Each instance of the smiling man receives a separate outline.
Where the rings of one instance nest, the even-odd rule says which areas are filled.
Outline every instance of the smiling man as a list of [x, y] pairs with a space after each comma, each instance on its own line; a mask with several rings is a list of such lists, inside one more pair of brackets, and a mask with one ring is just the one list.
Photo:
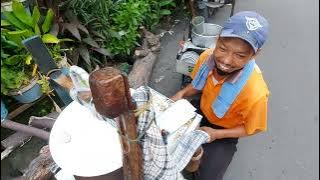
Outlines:
[[201, 93], [200, 106], [199, 112], [204, 116], [199, 128], [209, 134], [210, 138], [210, 142], [203, 145], [204, 152], [198, 172], [196, 176], [198, 180], [218, 180], [222, 179], [225, 172], [231, 161], [233, 156], [236, 151], [236, 146], [239, 137], [243, 137], [255, 134], [267, 130], [267, 106], [269, 91], [261, 72], [255, 62], [256, 57], [260, 51], [267, 38], [268, 32], [268, 23], [266, 19], [257, 13], [249, 11], [244, 11], [238, 13], [231, 17], [224, 25], [214, 49], [209, 49], [202, 53], [191, 74], [192, 79], [192, 83], [174, 95], [171, 99], [176, 100]]

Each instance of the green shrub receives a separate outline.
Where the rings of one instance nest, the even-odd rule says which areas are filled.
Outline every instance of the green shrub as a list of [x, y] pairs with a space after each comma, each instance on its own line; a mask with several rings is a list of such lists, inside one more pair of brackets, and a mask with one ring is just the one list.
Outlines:
[[83, 25], [89, 30], [90, 34], [99, 34], [100, 42], [102, 42], [101, 47], [106, 49], [114, 55], [130, 55], [135, 46], [139, 45], [137, 42], [140, 36], [139, 31], [139, 26], [144, 25], [150, 29], [154, 29], [158, 25], [160, 20], [163, 16], [170, 15], [172, 7], [176, 7], [173, 0], [165, 0], [161, 1], [153, 0], [120, 0], [113, 2], [110, 0], [69, 0], [67, 4], [69, 9], [71, 9]]

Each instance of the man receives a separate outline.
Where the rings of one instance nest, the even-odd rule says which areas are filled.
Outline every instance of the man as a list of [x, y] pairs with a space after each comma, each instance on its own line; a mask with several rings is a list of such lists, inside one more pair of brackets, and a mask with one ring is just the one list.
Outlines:
[[200, 112], [203, 116], [200, 129], [209, 134], [210, 138], [210, 142], [203, 145], [204, 152], [197, 175], [197, 179], [204, 180], [221, 180], [236, 150], [236, 146], [239, 137], [243, 137], [255, 134], [259, 132], [267, 130], [267, 104], [269, 92], [261, 72], [255, 62], [255, 58], [258, 54], [267, 38], [268, 32], [268, 23], [266, 19], [257, 13], [248, 11], [238, 13], [231, 17], [224, 25], [214, 49], [209, 49], [202, 53], [191, 74], [192, 83], [174, 95], [171, 99], [176, 100], [202, 93], [200, 101]]

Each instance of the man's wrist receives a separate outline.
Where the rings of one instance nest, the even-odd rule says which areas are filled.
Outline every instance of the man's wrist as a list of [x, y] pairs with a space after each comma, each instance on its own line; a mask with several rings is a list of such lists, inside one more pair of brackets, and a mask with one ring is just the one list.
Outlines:
[[181, 99], [185, 97], [184, 96], [185, 92], [183, 90], [179, 92], [179, 96]]
[[211, 137], [215, 139], [219, 139], [223, 138], [223, 132], [224, 131], [220, 130], [215, 129], [214, 133], [211, 135], [214, 137]]

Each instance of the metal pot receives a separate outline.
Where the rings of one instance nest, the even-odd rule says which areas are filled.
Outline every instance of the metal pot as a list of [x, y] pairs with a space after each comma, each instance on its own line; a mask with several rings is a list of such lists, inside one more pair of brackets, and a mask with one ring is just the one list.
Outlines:
[[11, 96], [18, 101], [22, 103], [30, 103], [35, 101], [39, 99], [43, 94], [41, 90], [41, 88], [40, 84], [37, 83], [38, 78], [36, 77], [31, 80], [29, 85], [26, 86], [21, 88], [22, 89], [14, 90], [9, 92], [8, 95]]
[[197, 46], [207, 48], [214, 48], [219, 35], [222, 29], [222, 26], [215, 24], [208, 23], [204, 23], [204, 33], [200, 34], [199, 35], [195, 29], [196, 28], [192, 28], [192, 33], [191, 35], [192, 43]]

